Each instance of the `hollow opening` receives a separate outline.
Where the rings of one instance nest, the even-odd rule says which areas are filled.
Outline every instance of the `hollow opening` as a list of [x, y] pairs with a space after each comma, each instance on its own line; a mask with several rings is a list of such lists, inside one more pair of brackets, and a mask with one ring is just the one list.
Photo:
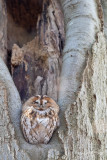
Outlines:
[[[14, 0], [16, 1], [10, 0], [11, 1], [6, 0], [7, 12], [7, 65], [10, 72], [12, 76], [14, 82], [19, 92], [21, 99], [23, 103], [29, 98], [34, 95], [43, 94], [50, 95], [53, 99], [57, 101], [58, 99], [59, 81], [61, 64], [62, 60], [61, 55], [63, 49], [65, 37], [64, 36], [64, 29], [63, 16], [60, 5], [58, 1], [40, 0]], [[51, 83], [51, 89], [49, 86]]]
[[40, 15], [42, 11], [42, 6], [43, 0], [17, 0], [9, 0], [6, 1], [7, 7], [7, 46], [10, 53], [10, 51], [14, 43], [18, 44], [21, 48], [22, 47], [24, 43], [25, 44], [30, 41], [35, 37], [36, 33], [36, 25], [39, 13]]

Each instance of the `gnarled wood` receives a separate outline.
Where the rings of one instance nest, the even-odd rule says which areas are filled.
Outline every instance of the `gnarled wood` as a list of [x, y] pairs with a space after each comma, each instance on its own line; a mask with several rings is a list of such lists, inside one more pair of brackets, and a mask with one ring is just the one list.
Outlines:
[[61, 53], [63, 49], [64, 43], [64, 30], [63, 15], [60, 7], [56, 0], [53, 1], [45, 0], [43, 2], [43, 10], [41, 15], [40, 13], [38, 20], [36, 29], [37, 33], [35, 38], [30, 42], [29, 42], [21, 48], [20, 48], [16, 45], [13, 46], [11, 63], [12, 65], [12, 75], [21, 97], [22, 101], [24, 101], [33, 95], [41, 94], [45, 95], [44, 94], [48, 95], [57, 101], [58, 98], [59, 82], [61, 63]]

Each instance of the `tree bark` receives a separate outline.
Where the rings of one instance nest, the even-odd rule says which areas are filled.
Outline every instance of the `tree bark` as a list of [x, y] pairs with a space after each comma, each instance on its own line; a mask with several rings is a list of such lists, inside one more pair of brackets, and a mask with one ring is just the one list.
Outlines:
[[[16, 139], [16, 134], [18, 130], [20, 130], [19, 125], [19, 124], [15, 123], [16, 121], [18, 122], [19, 120], [20, 119], [16, 120], [19, 115], [18, 114], [18, 112], [19, 112], [17, 107], [20, 107], [18, 106], [20, 103], [18, 99], [17, 101], [17, 97], [15, 97], [13, 98], [13, 94], [11, 98], [11, 93], [6, 89], [10, 86], [7, 87], [5, 84], [5, 82], [1, 82], [2, 81], [0, 77], [0, 159], [1, 160], [17, 160], [15, 159], [22, 160], [30, 160], [29, 156], [19, 147], [19, 143], [17, 142], [18, 136]], [[13, 91], [15, 95], [17, 95], [17, 91], [16, 94], [12, 86], [11, 91]], [[12, 114], [10, 120], [10, 113], [14, 114], [12, 113], [17, 113], [13, 115], [16, 116], [15, 118]], [[16, 98], [16, 103], [14, 103], [14, 98]], [[16, 106], [14, 107], [10, 106], [12, 105]], [[11, 108], [14, 108], [14, 110], [11, 110]], [[12, 101], [13, 100], [13, 102], [9, 102]], [[21, 134], [17, 135], [20, 136], [20, 135]], [[14, 122], [12, 121], [15, 120]], [[1, 60], [0, 62], [1, 64]], [[0, 75], [1, 77], [1, 73]], [[14, 129], [15, 127], [15, 131]], [[14, 104], [11, 104], [12, 103]], [[21, 105], [20, 106], [21, 108]], [[16, 130], [16, 133], [15, 132]]]
[[0, 55], [5, 62], [7, 62], [7, 26], [6, 28], [7, 25], [6, 8], [5, 2], [2, 0], [0, 0]]
[[81, 160], [79, 159], [86, 160], [95, 159], [99, 160], [103, 159], [107, 159], [106, 146], [107, 137], [106, 133], [107, 131], [107, 127], [106, 123], [107, 117], [106, 112], [107, 114], [107, 107], [106, 109], [107, 103], [106, 99], [107, 95], [106, 90], [107, 86], [106, 82], [107, 76], [106, 78], [107, 72], [107, 59], [106, 48], [106, 44], [104, 36], [102, 32], [101, 32], [96, 36], [98, 36], [92, 48], [92, 51], [88, 56], [87, 64], [84, 70], [82, 78], [82, 85], [80, 90], [77, 95], [77, 97], [74, 103], [68, 106], [68, 107], [65, 113], [66, 121], [68, 129], [68, 130], [65, 137], [65, 133], [61, 132], [60, 133], [59, 135], [63, 141], [65, 153], [65, 159], [70, 160], [70, 159], [77, 160]]
[[105, 0], [101, 0], [103, 10], [104, 16], [103, 14], [104, 22], [104, 30], [106, 41], [107, 39], [107, 1]]
[[[58, 85], [58, 83], [52, 81], [55, 76], [55, 81], [60, 78], [60, 82], [59, 97], [58, 96], [58, 88], [54, 90], [49, 89], [48, 93], [57, 100], [60, 106], [60, 116], [61, 124], [57, 135], [57, 131], [53, 136], [49, 144], [45, 145], [32, 145], [27, 143], [23, 137], [20, 128], [20, 122], [21, 102], [19, 94], [5, 65], [3, 61], [0, 59], [0, 115], [1, 119], [0, 132], [0, 159], [18, 159], [41, 160], [45, 159], [52, 160], [63, 160], [61, 159], [70, 160], [96, 160], [107, 159], [106, 147], [107, 137], [107, 128], [106, 124], [107, 118], [107, 94], [106, 90], [107, 86], [106, 79], [107, 81], [107, 63], [106, 44], [103, 31], [103, 16], [102, 8], [100, 1], [76, 0], [71, 1], [67, 0], [60, 0], [64, 14], [65, 26], [66, 33], [65, 44], [62, 56], [61, 77], [59, 76], [60, 74], [59, 60], [62, 52], [60, 46], [64, 38], [64, 33], [61, 29], [63, 22], [54, 20], [58, 20], [61, 18], [56, 18], [55, 14], [60, 15], [57, 11], [56, 1], [53, 1], [49, 7], [46, 15], [51, 16], [51, 21], [46, 24], [44, 29], [44, 22], [41, 25], [41, 36], [37, 34], [37, 37], [26, 45], [21, 48], [15, 44], [13, 48], [12, 59], [12, 69], [13, 78], [16, 71], [23, 71], [20, 75], [24, 73], [30, 74], [29, 68], [34, 66], [33, 57], [37, 61], [40, 57], [40, 64], [36, 66], [38, 70], [40, 69], [42, 60], [46, 62], [45, 58], [48, 59], [48, 63], [46, 63], [49, 69], [45, 68], [47, 72], [46, 77], [48, 81], [47, 86], [51, 82], [53, 87], [54, 83]], [[47, 93], [42, 91], [45, 81], [45, 79], [41, 88], [42, 78], [37, 79], [37, 72], [34, 71], [36, 80], [32, 78], [32, 82], [34, 81], [37, 91], [35, 94], [40, 93]], [[28, 91], [28, 97], [35, 93], [30, 89], [29, 86], [27, 86]], [[5, 36], [2, 37], [5, 43], [1, 43], [1, 48], [5, 48], [6, 44]], [[48, 40], [49, 48], [45, 49], [46, 45], [43, 39]], [[6, 14], [6, 11], [3, 4], [0, 10]], [[25, 57], [26, 55], [30, 57], [28, 53], [30, 53], [32, 58], [30, 60]], [[2, 53], [0, 50], [0, 55], [4, 55], [6, 53], [4, 49]], [[1, 22], [0, 24], [0, 28], [3, 32], [3, 36], [7, 32], [1, 29]], [[56, 38], [56, 41], [52, 39], [54, 43], [50, 41], [52, 37]], [[32, 53], [38, 53], [36, 58]], [[49, 27], [52, 22], [52, 31]], [[45, 28], [47, 33], [43, 34], [44, 30]], [[57, 26], [54, 31], [53, 26]], [[63, 36], [58, 38], [58, 34]], [[5, 18], [4, 18], [2, 23], [4, 24]], [[56, 68], [58, 69], [58, 73], [56, 73]], [[51, 47], [54, 51], [49, 50]], [[38, 21], [43, 17], [44, 13]], [[24, 77], [29, 78], [25, 74]], [[21, 100], [24, 101], [25, 97]], [[1, 5], [3, 1], [0, 1]], [[49, 39], [45, 37], [47, 35]], [[54, 74], [52, 67], [54, 68]], [[54, 6], [54, 11], [53, 13], [53, 7]]]
[[63, 106], [64, 106], [63, 110], [66, 110], [65, 106], [75, 101], [76, 95], [76, 93], [81, 85], [81, 82], [82, 74], [86, 65], [87, 53], [91, 48], [91, 47], [95, 40], [96, 34], [98, 31], [102, 30], [102, 28], [98, 14], [99, 12], [97, 4], [94, 0], [88, 1], [80, 0], [74, 1], [76, 0], [70, 1], [66, 0], [61, 0], [65, 17], [64, 18], [65, 22], [66, 34], [66, 41], [63, 53], [63, 62], [61, 75], [61, 79], [59, 97], [59, 103]]
[[[20, 118], [21, 106], [21, 102], [19, 94], [15, 86], [8, 70], [4, 62], [3, 61], [7, 62], [7, 43], [6, 24], [7, 20], [6, 15], [6, 9], [4, 1], [0, 0], [0, 35], [2, 35], [0, 38], [0, 81], [0, 160], [6, 159], [7, 160], [13, 160], [18, 159], [22, 160], [25, 159], [29, 160], [29, 156], [19, 147], [19, 144], [17, 140], [22, 136], [20, 129]], [[19, 133], [16, 139], [16, 134], [17, 132]], [[2, 56], [2, 60], [1, 58]]]

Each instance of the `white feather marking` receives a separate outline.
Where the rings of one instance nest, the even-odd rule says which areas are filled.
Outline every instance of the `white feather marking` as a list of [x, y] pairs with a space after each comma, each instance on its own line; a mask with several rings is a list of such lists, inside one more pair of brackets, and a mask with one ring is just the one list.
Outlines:
[[41, 125], [47, 126], [49, 122], [49, 118], [37, 118], [37, 122], [43, 124]]

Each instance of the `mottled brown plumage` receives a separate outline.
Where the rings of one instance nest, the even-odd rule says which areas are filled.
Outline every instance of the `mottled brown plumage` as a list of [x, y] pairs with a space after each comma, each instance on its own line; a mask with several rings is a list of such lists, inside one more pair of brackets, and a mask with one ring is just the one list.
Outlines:
[[47, 144], [52, 136], [52, 135], [54, 131], [59, 125], [59, 119], [58, 115], [59, 111], [59, 107], [54, 100], [50, 98], [47, 96], [43, 96], [37, 95], [39, 96], [32, 97], [24, 104], [22, 109], [21, 124], [21, 128], [24, 136], [27, 142], [33, 144], [43, 143]]

